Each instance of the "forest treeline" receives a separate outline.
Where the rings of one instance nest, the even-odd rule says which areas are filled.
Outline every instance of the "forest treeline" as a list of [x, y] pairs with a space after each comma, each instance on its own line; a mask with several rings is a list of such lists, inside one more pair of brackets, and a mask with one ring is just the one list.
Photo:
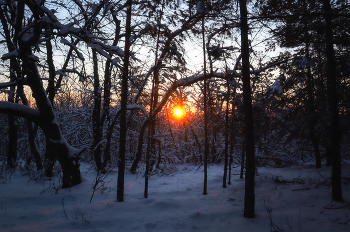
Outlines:
[[[48, 177], [62, 171], [62, 188], [70, 187], [82, 183], [79, 162], [91, 163], [100, 174], [111, 168], [118, 167], [117, 201], [123, 201], [125, 167], [134, 173], [145, 170], [145, 198], [148, 194], [148, 176], [154, 172], [162, 172], [179, 163], [192, 163], [204, 166], [204, 194], [207, 193], [207, 164], [222, 163], [224, 167], [223, 187], [230, 182], [232, 164], [243, 165], [241, 177], [246, 179], [244, 217], [254, 217], [254, 179], [256, 166], [271, 165], [278, 167], [312, 161], [317, 169], [323, 165], [332, 166], [332, 199], [342, 201], [341, 176], [341, 161], [349, 157], [350, 63], [350, 3], [344, 0], [290, 0], [282, 1], [272, 0], [204, 1], [186, 0], [167, 1], [105, 0], [101, 1], [71, 0], [48, 1], [40, 0], [5, 0], [0, 2], [0, 42], [2, 62], [0, 68], [0, 112], [1, 138], [0, 149], [1, 169], [41, 170]], [[178, 107], [184, 111], [183, 117], [175, 117], [172, 111]]]

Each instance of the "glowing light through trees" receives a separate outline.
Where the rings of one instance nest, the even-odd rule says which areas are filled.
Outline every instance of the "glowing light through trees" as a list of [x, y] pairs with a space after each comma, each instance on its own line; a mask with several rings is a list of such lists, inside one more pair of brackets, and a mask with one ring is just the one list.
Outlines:
[[178, 119], [182, 118], [184, 116], [184, 112], [183, 109], [182, 109], [178, 107], [177, 107], [175, 108], [174, 108], [173, 112], [175, 117]]
[[175, 113], [174, 111], [175, 116], [180, 117], [183, 115], [183, 111], [180, 109], [179, 108], [175, 109]]

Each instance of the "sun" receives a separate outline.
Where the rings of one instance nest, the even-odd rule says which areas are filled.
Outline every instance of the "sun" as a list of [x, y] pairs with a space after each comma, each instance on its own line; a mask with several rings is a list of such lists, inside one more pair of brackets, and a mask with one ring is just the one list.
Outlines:
[[177, 109], [176, 107], [173, 111], [175, 117], [176, 116], [178, 118], [179, 118], [183, 117], [184, 113], [182, 109], [177, 107]]
[[181, 109], [176, 109], [175, 111], [175, 115], [179, 117], [182, 116], [183, 112]]

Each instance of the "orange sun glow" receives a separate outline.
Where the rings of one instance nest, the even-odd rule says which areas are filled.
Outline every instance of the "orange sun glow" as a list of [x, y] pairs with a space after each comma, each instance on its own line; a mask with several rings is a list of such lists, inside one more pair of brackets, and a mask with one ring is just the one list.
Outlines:
[[174, 111], [174, 115], [177, 117], [182, 117], [183, 115], [183, 110], [179, 108], [176, 108]]

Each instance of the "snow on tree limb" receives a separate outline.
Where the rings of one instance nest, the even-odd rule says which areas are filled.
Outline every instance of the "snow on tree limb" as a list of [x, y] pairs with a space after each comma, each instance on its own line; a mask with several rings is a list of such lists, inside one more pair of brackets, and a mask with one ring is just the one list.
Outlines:
[[60, 42], [64, 44], [69, 46], [70, 47], [75, 51], [78, 56], [78, 58], [82, 60], [83, 62], [85, 59], [82, 53], [80, 52], [79, 51], [75, 44], [70, 42], [64, 38], [61, 38]]
[[[164, 106], [171, 95], [175, 92], [178, 87], [184, 87], [189, 86], [199, 81], [201, 81], [205, 79], [204, 73], [199, 75], [196, 75], [188, 77], [183, 78], [176, 81], [169, 87], [167, 92], [164, 94], [163, 98], [157, 107], [156, 106], [151, 115], [155, 116], [161, 111]], [[214, 72], [214, 73], [207, 75], [206, 74], [206, 78], [211, 78], [213, 77], [230, 80], [230, 84], [235, 86], [239, 86], [241, 85], [232, 78], [235, 77], [226, 73], [218, 73]]]
[[9, 114], [25, 118], [36, 123], [40, 123], [41, 115], [39, 111], [31, 108], [28, 106], [23, 105], [6, 101], [0, 101], [0, 113]]
[[17, 58], [18, 56], [18, 52], [17, 50], [13, 50], [13, 51], [3, 54], [1, 58], [3, 60], [5, 60], [13, 58]]
[[[127, 105], [127, 110], [138, 110], [142, 111], [148, 118], [148, 113], [146, 109], [143, 106], [135, 104], [129, 104], [131, 105]], [[114, 107], [116, 111], [116, 115], [119, 114], [120, 108], [120, 106], [116, 106], [118, 107]]]

